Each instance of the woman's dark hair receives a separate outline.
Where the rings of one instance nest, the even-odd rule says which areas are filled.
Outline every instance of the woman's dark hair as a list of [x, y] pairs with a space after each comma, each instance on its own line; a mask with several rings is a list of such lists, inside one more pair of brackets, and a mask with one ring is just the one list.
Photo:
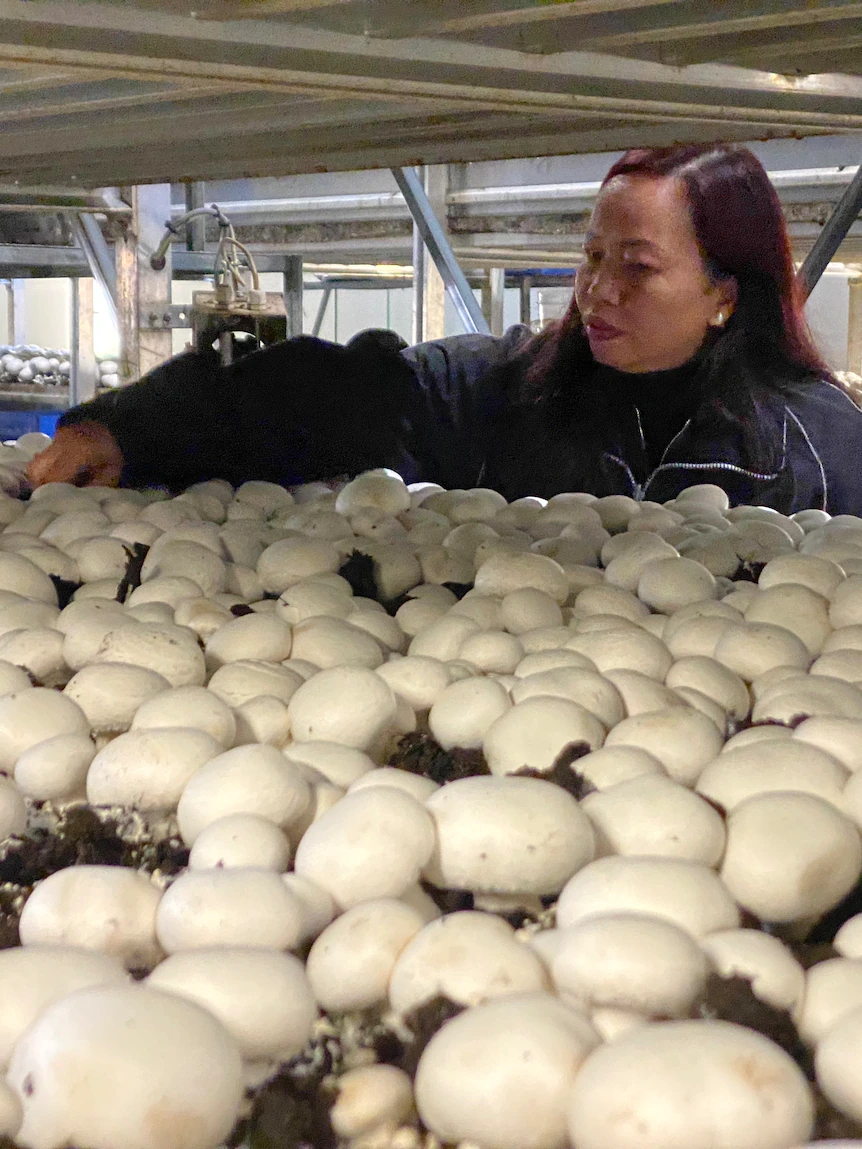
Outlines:
[[[701, 394], [740, 423], [750, 449], [762, 455], [754, 419], [754, 399], [768, 391], [787, 393], [830, 374], [810, 335], [803, 313], [803, 300], [793, 264], [788, 234], [780, 202], [763, 166], [747, 148], [721, 144], [701, 144], [663, 148], [630, 150], [610, 168], [602, 186], [620, 175], [678, 179], [685, 187], [695, 234], [709, 275], [715, 281], [732, 276], [739, 288], [735, 310], [724, 328], [711, 334], [701, 355], [698, 382]], [[574, 296], [565, 316], [531, 341], [527, 384], [534, 397], [551, 397], [572, 389], [573, 376], [593, 363]]]

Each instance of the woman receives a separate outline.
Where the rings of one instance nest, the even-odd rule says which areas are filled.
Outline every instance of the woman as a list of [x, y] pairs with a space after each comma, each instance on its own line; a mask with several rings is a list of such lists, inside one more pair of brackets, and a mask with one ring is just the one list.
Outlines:
[[[402, 420], [397, 442], [380, 443], [374, 462], [396, 466], [406, 477], [434, 480], [446, 486], [492, 486], [512, 498], [577, 490], [666, 501], [690, 484], [712, 482], [725, 488], [734, 503], [759, 503], [788, 513], [810, 506], [862, 515], [862, 476], [857, 477], [855, 454], [862, 439], [862, 413], [833, 381], [805, 328], [781, 206], [762, 166], [747, 149], [720, 145], [630, 151], [610, 169], [597, 199], [570, 309], [564, 319], [534, 339], [523, 326], [502, 337], [464, 336], [418, 346], [403, 353], [413, 370], [409, 383], [388, 409]], [[113, 479], [135, 429], [127, 421], [120, 433], [89, 406], [69, 414], [63, 422], [98, 421], [102, 426], [75, 433], [94, 435], [115, 452]], [[55, 467], [67, 448], [59, 441], [32, 465], [33, 482], [66, 476]], [[312, 451], [302, 478], [317, 478]], [[282, 422], [281, 441], [288, 446], [293, 428]], [[261, 355], [245, 360], [246, 372]]]

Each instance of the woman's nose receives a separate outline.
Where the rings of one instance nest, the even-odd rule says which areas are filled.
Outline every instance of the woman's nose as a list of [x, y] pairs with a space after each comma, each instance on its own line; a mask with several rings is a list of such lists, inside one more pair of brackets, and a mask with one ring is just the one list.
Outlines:
[[620, 301], [621, 289], [620, 279], [606, 263], [592, 272], [587, 285], [587, 293], [592, 302], [605, 302], [611, 304], [616, 304]]

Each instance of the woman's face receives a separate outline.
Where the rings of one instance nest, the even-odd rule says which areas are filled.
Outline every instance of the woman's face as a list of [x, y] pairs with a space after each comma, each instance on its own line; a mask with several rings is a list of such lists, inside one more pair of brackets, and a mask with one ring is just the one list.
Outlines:
[[710, 326], [721, 326], [731, 314], [736, 289], [733, 279], [713, 283], [708, 277], [692, 224], [683, 184], [671, 177], [618, 176], [599, 193], [584, 247], [586, 260], [577, 270], [575, 295], [593, 356], [598, 362], [625, 372], [640, 373], [674, 368], [687, 362], [702, 345]]

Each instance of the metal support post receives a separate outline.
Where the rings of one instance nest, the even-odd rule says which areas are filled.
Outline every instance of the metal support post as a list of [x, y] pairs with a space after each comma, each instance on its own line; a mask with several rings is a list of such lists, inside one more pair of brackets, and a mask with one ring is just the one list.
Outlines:
[[70, 403], [73, 407], [92, 398], [96, 395], [98, 376], [94, 342], [94, 279], [80, 277], [71, 280], [71, 328], [72, 332], [71, 345]]
[[324, 284], [321, 298], [317, 313], [313, 324], [311, 334], [315, 337], [319, 337], [323, 325], [330, 300], [335, 289], [329, 284]]
[[519, 283], [520, 301], [520, 322], [527, 326], [531, 326], [532, 318], [531, 296], [533, 280], [531, 276], [522, 276]]
[[116, 243], [117, 303], [121, 350], [120, 361], [121, 381], [125, 383], [136, 380], [169, 358], [172, 353], [172, 334], [169, 323], [164, 326], [164, 316], [169, 313], [171, 301], [171, 251], [167, 253], [165, 268], [155, 272], [150, 265], [150, 257], [157, 248], [164, 232], [166, 220], [170, 219], [170, 185], [153, 185], [126, 189], [133, 214], [123, 238]]
[[424, 296], [426, 277], [426, 266], [428, 255], [419, 227], [414, 223], [413, 230], [413, 284], [412, 307], [412, 343], [416, 345], [425, 341], [425, 319]]
[[853, 179], [847, 187], [824, 225], [819, 235], [800, 268], [799, 275], [805, 300], [809, 296], [862, 210], [862, 165], [859, 166]]
[[[490, 334], [489, 328], [481, 309], [454, 254], [441, 222], [434, 213], [422, 183], [415, 169], [407, 168], [393, 168], [392, 172], [405, 199], [415, 223], [430, 254], [443, 280], [446, 291], [454, 303], [466, 331]], [[432, 337], [426, 329], [425, 338]]]
[[[490, 268], [488, 272], [487, 291], [487, 311], [483, 306], [483, 311], [489, 324], [491, 333], [496, 336], [502, 336], [504, 328], [505, 268]], [[483, 297], [486, 291], [483, 286]]]
[[117, 285], [115, 258], [103, 235], [98, 222], [90, 215], [80, 213], [72, 219], [73, 230], [78, 244], [83, 252], [93, 277], [100, 282], [116, 315]]
[[285, 310], [287, 318], [287, 337], [291, 338], [301, 335], [303, 331], [303, 260], [301, 256], [287, 256], [285, 263], [285, 269], [283, 273], [283, 287]]
[[862, 274], [849, 279], [848, 352], [847, 366], [848, 370], [857, 374], [862, 374]]
[[13, 279], [10, 284], [9, 301], [9, 328], [10, 344], [26, 344], [26, 321], [25, 280]]
[[[186, 251], [203, 252], [206, 246], [206, 218], [198, 217], [191, 221], [185, 230], [186, 242]], [[185, 201], [186, 211], [191, 211], [203, 207], [205, 203], [205, 185], [203, 181], [195, 181], [185, 185]]]

